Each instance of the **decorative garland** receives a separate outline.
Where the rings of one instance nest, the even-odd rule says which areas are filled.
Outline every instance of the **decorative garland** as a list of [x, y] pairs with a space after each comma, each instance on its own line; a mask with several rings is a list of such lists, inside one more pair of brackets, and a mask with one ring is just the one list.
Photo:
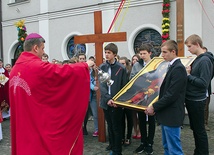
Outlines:
[[162, 22], [162, 42], [166, 42], [165, 41], [170, 39], [170, 34], [169, 36], [170, 28], [170, 18], [169, 20], [170, 14], [170, 0], [163, 0], [163, 8], [162, 13], [163, 17]]
[[25, 20], [19, 20], [19, 21], [14, 23], [14, 24], [17, 28], [18, 34], [18, 39], [19, 43], [18, 50], [18, 55], [22, 54], [20, 53], [24, 51], [23, 46], [26, 36], [27, 36], [25, 24]]

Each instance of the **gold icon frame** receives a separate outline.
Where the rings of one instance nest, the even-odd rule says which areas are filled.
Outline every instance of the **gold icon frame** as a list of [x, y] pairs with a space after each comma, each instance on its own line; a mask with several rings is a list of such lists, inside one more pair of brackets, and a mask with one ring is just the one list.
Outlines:
[[[113, 98], [113, 101], [114, 99], [116, 105], [122, 107], [137, 110], [144, 110], [150, 105], [154, 103], [158, 100], [159, 95], [159, 88], [166, 74], [169, 62], [166, 62], [163, 58], [159, 57], [155, 57], [143, 68], [116, 94]], [[158, 91], [153, 91], [153, 89], [151, 89], [153, 93], [150, 97], [152, 96], [151, 100], [145, 105], [142, 104], [130, 103], [131, 100], [128, 100], [124, 101], [126, 98], [130, 94], [133, 95], [132, 99], [137, 95], [135, 94], [141, 92], [145, 92], [144, 91], [148, 92], [150, 91], [146, 91], [151, 86], [148, 86], [148, 82], [142, 81], [142, 83], [135, 83], [138, 81], [143, 78], [144, 80], [146, 76], [150, 76], [151, 79], [155, 79], [157, 81], [157, 79], [162, 79], [157, 82], [155, 87], [157, 89], [158, 87]], [[189, 66], [194, 61], [195, 57], [179, 57], [182, 63], [185, 67]], [[131, 91], [135, 91], [137, 92], [133, 94], [131, 94], [133, 92], [128, 93], [126, 92], [129, 92], [129, 90]], [[156, 82], [153, 80], [147, 80], [149, 79], [145, 80], [151, 82], [149, 83]], [[135, 90], [136, 87], [142, 89], [139, 91]], [[155, 76], [157, 78], [151, 78]], [[159, 72], [162, 72], [160, 75]], [[127, 96], [126, 93], [129, 94]], [[144, 102], [142, 101], [141, 101], [142, 103]], [[132, 88], [133, 85], [133, 90]], [[143, 94], [146, 96], [144, 93]], [[144, 79], [143, 77], [144, 75]]]

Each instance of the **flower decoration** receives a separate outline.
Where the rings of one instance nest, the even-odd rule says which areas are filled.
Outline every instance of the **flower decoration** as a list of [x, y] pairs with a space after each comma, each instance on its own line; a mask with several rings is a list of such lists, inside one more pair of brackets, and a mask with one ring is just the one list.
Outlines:
[[163, 6], [162, 4], [163, 8], [162, 13], [163, 17], [162, 22], [162, 42], [166, 42], [165, 41], [170, 39], [169, 32], [170, 34], [170, 17], [169, 19], [170, 13], [170, 0], [163, 0]]
[[18, 50], [19, 51], [18, 55], [22, 54], [20, 53], [24, 51], [23, 46], [26, 36], [27, 36], [25, 24], [25, 20], [19, 20], [19, 21], [14, 23], [14, 24], [17, 28], [18, 34], [18, 39], [19, 43]]

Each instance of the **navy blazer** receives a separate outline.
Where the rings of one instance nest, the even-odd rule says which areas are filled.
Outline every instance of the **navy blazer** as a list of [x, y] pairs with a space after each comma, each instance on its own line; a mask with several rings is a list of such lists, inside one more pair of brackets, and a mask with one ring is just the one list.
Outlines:
[[177, 59], [171, 66], [168, 71], [162, 83], [160, 90], [159, 96], [159, 100], [153, 104], [154, 110], [156, 112], [156, 116], [158, 123], [159, 123], [166, 126], [177, 127], [182, 125], [183, 123], [184, 118], [185, 114], [185, 108], [184, 104], [185, 98], [185, 94], [187, 82], [187, 75], [186, 70], [182, 63], [181, 63], [180, 59]]

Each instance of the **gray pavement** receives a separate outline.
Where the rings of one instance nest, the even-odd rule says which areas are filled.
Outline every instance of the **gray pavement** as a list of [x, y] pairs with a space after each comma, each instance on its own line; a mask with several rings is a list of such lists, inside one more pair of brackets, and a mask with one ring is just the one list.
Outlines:
[[[93, 121], [89, 121], [88, 124], [88, 131], [89, 135], [85, 136], [84, 137], [84, 155], [107, 155], [110, 153], [107, 151], [105, 151], [105, 149], [108, 144], [108, 142], [102, 143], [104, 142], [98, 142], [98, 138], [96, 137], [92, 137], [93, 127]], [[193, 137], [192, 132], [190, 129], [189, 125], [184, 125], [184, 128], [182, 129], [181, 138], [183, 150], [185, 155], [191, 155], [193, 154], [194, 146], [194, 141]], [[10, 155], [11, 150], [10, 135], [10, 120], [6, 120], [2, 122], [3, 134], [3, 139], [0, 143], [0, 155]], [[210, 155], [214, 155], [214, 114], [212, 113], [210, 114], [209, 123], [210, 131], [206, 132], [208, 133], [209, 143], [209, 147]], [[163, 150], [161, 140], [161, 131], [160, 126], [156, 126], [156, 132], [155, 136], [153, 150], [154, 148], [154, 155], [163, 155]], [[123, 155], [133, 155], [133, 151], [139, 146], [140, 142], [140, 140], [138, 140], [132, 139], [132, 143], [131, 145], [127, 147], [123, 147]], [[144, 155], [144, 153], [141, 154]]]

